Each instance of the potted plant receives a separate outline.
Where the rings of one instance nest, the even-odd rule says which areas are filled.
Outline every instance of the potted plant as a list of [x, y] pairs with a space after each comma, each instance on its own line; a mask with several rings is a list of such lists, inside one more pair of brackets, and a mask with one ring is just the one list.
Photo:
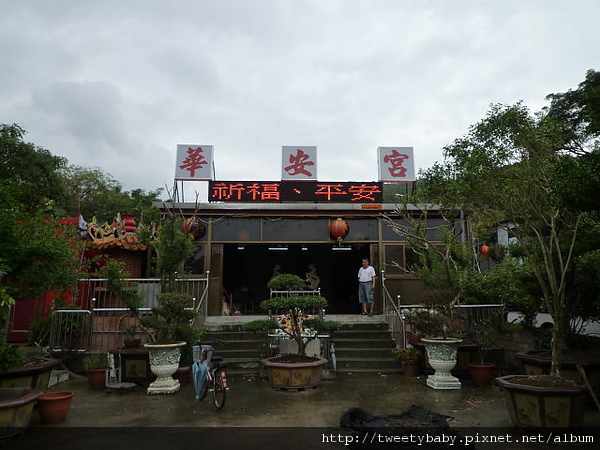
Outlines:
[[495, 321], [490, 318], [474, 322], [472, 327], [475, 339], [478, 345], [479, 361], [473, 361], [469, 363], [469, 373], [472, 379], [480, 386], [489, 384], [493, 378], [494, 370], [496, 366], [494, 363], [486, 362], [485, 359], [494, 342], [494, 338], [497, 334], [495, 327]]
[[259, 305], [265, 310], [278, 313], [269, 320], [253, 321], [246, 324], [245, 329], [249, 331], [269, 331], [279, 338], [287, 338], [295, 344], [296, 349], [295, 353], [281, 354], [275, 357], [263, 359], [262, 364], [266, 367], [269, 380], [273, 388], [294, 391], [318, 386], [321, 380], [323, 366], [329, 361], [317, 355], [307, 355], [307, 348], [309, 344], [319, 337], [327, 337], [332, 332], [339, 327], [339, 323], [334, 321], [326, 321], [319, 317], [311, 317], [307, 311], [317, 312], [322, 310], [327, 304], [327, 300], [322, 296], [285, 294], [285, 292], [295, 291], [304, 284], [304, 280], [294, 275], [286, 274], [281, 274], [274, 277], [267, 285], [274, 291], [284, 291], [283, 295], [265, 300]]
[[417, 349], [413, 348], [398, 348], [392, 350], [392, 355], [396, 358], [401, 361], [403, 372], [405, 376], [410, 377], [414, 377], [418, 375], [419, 371], [419, 361], [420, 353]]
[[106, 379], [106, 371], [108, 366], [107, 355], [104, 353], [91, 353], [85, 356], [85, 364], [88, 381], [91, 387], [95, 389], [101, 389], [105, 387]]
[[186, 258], [195, 248], [190, 237], [181, 231], [181, 219], [175, 214], [171, 212], [164, 218], [155, 236], [148, 236], [149, 242], [156, 254], [156, 269], [161, 279], [161, 292], [157, 299], [157, 306], [152, 308], [152, 315], [140, 317], [139, 310], [134, 309], [140, 318], [140, 323], [147, 335], [150, 342], [143, 345], [149, 352], [150, 366], [151, 370], [158, 378], [149, 385], [147, 390], [148, 394], [171, 394], [177, 392], [180, 388], [180, 382], [172, 377], [179, 367], [182, 353], [191, 355], [193, 346], [200, 332], [193, 327], [193, 322], [196, 314], [192, 307], [191, 298], [177, 291], [176, 278], [178, 272], [183, 268], [183, 264]]
[[461, 385], [460, 380], [450, 372], [456, 367], [459, 346], [463, 341], [462, 337], [466, 326], [460, 310], [456, 309], [453, 302], [454, 294], [452, 290], [436, 289], [429, 288], [424, 292], [423, 299], [427, 307], [408, 314], [406, 320], [413, 325], [415, 331], [420, 337], [419, 342], [415, 345], [424, 347], [428, 365], [435, 371], [432, 375], [428, 375], [426, 383], [430, 388], [447, 390], [452, 389], [460, 389]]
[[158, 297], [158, 305], [152, 309], [152, 315], [140, 318], [140, 322], [148, 334], [150, 342], [143, 346], [149, 350], [150, 369], [158, 378], [150, 384], [147, 390], [148, 394], [171, 394], [177, 392], [180, 387], [180, 382], [171, 376], [178, 370], [183, 348], [188, 344], [193, 345], [194, 341], [185, 339], [194, 339], [192, 323], [195, 317], [195, 312], [190, 309], [190, 299], [187, 295], [171, 292], [163, 292]]

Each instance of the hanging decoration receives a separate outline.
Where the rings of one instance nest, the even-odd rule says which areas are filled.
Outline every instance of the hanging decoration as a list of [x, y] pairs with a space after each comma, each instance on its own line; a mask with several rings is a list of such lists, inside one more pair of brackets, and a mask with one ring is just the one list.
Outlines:
[[479, 248], [480, 254], [485, 255], [489, 254], [490, 250], [490, 247], [484, 244], [482, 246], [481, 244], [480, 250]]
[[338, 218], [330, 224], [330, 233], [331, 237], [337, 241], [338, 245], [340, 245], [344, 238], [348, 235], [350, 227], [344, 219]]
[[199, 239], [203, 237], [205, 233], [206, 229], [205, 225], [201, 221], [199, 218], [194, 216], [184, 220], [181, 227], [183, 232], [190, 236], [191, 236], [195, 239]]

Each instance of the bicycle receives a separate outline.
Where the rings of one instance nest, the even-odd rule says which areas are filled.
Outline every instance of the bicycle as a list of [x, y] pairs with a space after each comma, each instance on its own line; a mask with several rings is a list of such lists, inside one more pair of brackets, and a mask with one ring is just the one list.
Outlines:
[[196, 370], [201, 370], [202, 365], [206, 365], [205, 374], [200, 390], [197, 394], [197, 399], [202, 400], [206, 397], [209, 391], [211, 391], [213, 404], [217, 410], [221, 410], [225, 405], [226, 396], [228, 388], [226, 370], [227, 362], [224, 362], [221, 357], [213, 357], [214, 346], [210, 344], [194, 345], [194, 365], [198, 365]]

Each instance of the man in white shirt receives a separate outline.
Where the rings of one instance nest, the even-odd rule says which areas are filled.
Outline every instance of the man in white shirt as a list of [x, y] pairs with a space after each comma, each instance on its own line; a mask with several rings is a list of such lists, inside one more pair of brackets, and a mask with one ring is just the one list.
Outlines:
[[362, 265], [358, 272], [359, 290], [358, 288], [359, 299], [362, 309], [362, 314], [372, 316], [374, 309], [374, 294], [376, 273], [373, 267], [369, 265], [369, 261], [366, 257], [362, 259]]

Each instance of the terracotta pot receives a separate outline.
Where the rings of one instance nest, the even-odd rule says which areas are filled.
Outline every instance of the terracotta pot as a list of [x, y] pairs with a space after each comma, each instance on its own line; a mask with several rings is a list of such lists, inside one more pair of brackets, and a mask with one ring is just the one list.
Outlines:
[[402, 361], [402, 366], [403, 372], [406, 377], [414, 377], [418, 376], [419, 372], [419, 361], [417, 360], [404, 360], [406, 361]]
[[95, 389], [101, 389], [105, 387], [106, 375], [106, 369], [90, 369], [87, 373], [88, 381], [91, 387]]
[[59, 423], [65, 420], [71, 406], [71, 400], [74, 395], [74, 392], [55, 392], [49, 393], [43, 395], [38, 398], [38, 407], [41, 418], [44, 423], [50, 424]]
[[483, 363], [469, 363], [469, 373], [471, 377], [475, 382], [477, 384], [481, 386], [490, 384], [491, 380], [493, 379], [493, 375], [495, 367], [495, 364], [491, 363]]
[[183, 366], [178, 368], [173, 377], [179, 381], [181, 385], [187, 385], [191, 384], [192, 379], [191, 366], [187, 365], [189, 366]]

